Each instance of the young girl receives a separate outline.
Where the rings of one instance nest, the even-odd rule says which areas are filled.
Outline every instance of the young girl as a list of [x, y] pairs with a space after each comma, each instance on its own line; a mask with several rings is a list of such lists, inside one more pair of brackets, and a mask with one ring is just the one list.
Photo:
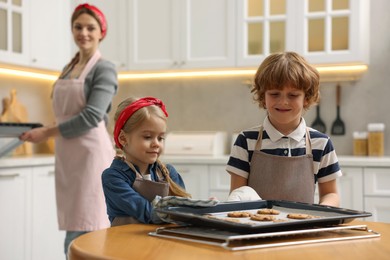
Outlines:
[[336, 180], [341, 174], [336, 153], [328, 136], [307, 126], [302, 115], [313, 104], [319, 102], [319, 74], [315, 68], [309, 65], [305, 59], [296, 53], [290, 52], [273, 54], [266, 58], [257, 70], [252, 91], [256, 102], [263, 108], [267, 110], [267, 115], [262, 125], [241, 132], [236, 140], [228, 162], [227, 169], [231, 176], [231, 191], [243, 186], [248, 186], [254, 189], [262, 199], [290, 200], [299, 202], [314, 203], [315, 185], [318, 181], [320, 204], [335, 206], [339, 206], [339, 198], [336, 184]]
[[160, 219], [153, 217], [155, 216], [152, 203], [156, 196], [164, 197], [168, 195], [182, 197], [191, 197], [185, 190], [184, 182], [181, 177], [172, 165], [164, 165], [158, 159], [162, 152], [164, 147], [164, 140], [167, 126], [166, 119], [168, 115], [165, 106], [161, 100], [151, 97], [146, 97], [141, 99], [129, 98], [120, 103], [115, 114], [115, 120], [114, 139], [117, 147], [123, 150], [123, 157], [117, 156], [113, 161], [110, 167], [104, 171], [102, 176], [103, 188], [106, 200], [107, 210], [112, 226], [133, 223], [154, 223]]

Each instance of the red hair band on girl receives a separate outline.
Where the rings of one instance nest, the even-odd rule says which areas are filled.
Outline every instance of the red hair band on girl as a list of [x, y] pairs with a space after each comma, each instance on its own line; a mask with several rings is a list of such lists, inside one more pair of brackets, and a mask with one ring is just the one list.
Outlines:
[[127, 121], [135, 112], [144, 107], [154, 105], [159, 106], [164, 113], [167, 118], [168, 116], [168, 112], [167, 114], [166, 108], [163, 102], [159, 99], [152, 97], [145, 97], [137, 100], [132, 103], [125, 108], [120, 114], [115, 124], [114, 133], [114, 140], [116, 144], [121, 150], [122, 146], [119, 141], [119, 136], [120, 132]]
[[104, 38], [107, 32], [107, 24], [105, 16], [102, 11], [95, 6], [84, 3], [86, 4], [81, 4], [76, 7], [74, 11], [75, 12], [83, 8], [89, 9], [90, 10], [94, 12], [99, 19], [99, 20], [101, 27], [102, 39]]

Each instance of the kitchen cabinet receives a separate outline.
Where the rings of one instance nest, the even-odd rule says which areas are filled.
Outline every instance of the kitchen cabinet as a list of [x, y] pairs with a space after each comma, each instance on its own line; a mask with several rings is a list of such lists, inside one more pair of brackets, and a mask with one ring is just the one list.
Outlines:
[[60, 259], [65, 258], [63, 245], [66, 232], [58, 230], [55, 199], [54, 170], [54, 164], [48, 165], [41, 165], [25, 164], [21, 166], [3, 166], [3, 160], [0, 169], [0, 205], [2, 209], [2, 213], [0, 217], [0, 226], [1, 230], [0, 239], [0, 259], [32, 259], [43, 260]]
[[181, 164], [175, 164], [174, 166], [175, 168], [181, 176], [184, 182], [186, 187], [186, 191], [191, 194], [193, 199], [208, 199], [209, 184], [208, 179], [208, 170], [207, 165], [182, 164]]
[[162, 0], [158, 1], [146, 0], [120, 0], [109, 2], [93, 0], [89, 2], [96, 5], [106, 14], [108, 22], [108, 34], [100, 46], [103, 57], [115, 63], [119, 71], [150, 70], [168, 70], [198, 68], [233, 67], [235, 63], [234, 14], [234, 0], [217, 0], [213, 1], [201, 0]]
[[50, 165], [51, 166], [32, 167], [32, 222], [31, 226], [32, 248], [31, 259], [36, 260], [42, 260], [47, 259], [47, 260], [64, 258], [64, 247], [65, 231], [59, 231], [58, 227], [56, 205], [54, 172], [54, 166]]
[[0, 1], [0, 63], [7, 63], [27, 65], [28, 61], [28, 44], [28, 32], [27, 28], [28, 16], [28, 1], [16, 1], [7, 0], [3, 1]]
[[[0, 2], [0, 62], [16, 65], [52, 70], [61, 70], [70, 59], [71, 39], [69, 3], [67, 1], [57, 0], [46, 1], [48, 0], [16, 1], [7, 0]], [[45, 10], [41, 10], [44, 6]]]
[[367, 220], [373, 221], [390, 222], [390, 168], [386, 167], [380, 167], [376, 168], [372, 167], [368, 167], [364, 169], [364, 199], [365, 209], [374, 215]]
[[36, 68], [61, 71], [66, 64], [71, 60], [71, 43], [73, 43], [71, 29], [71, 17], [70, 4], [68, 1], [58, 0], [31, 0], [28, 7], [29, 11], [28, 41], [29, 43], [28, 65]]
[[271, 53], [283, 51], [295, 51], [305, 56], [310, 63], [317, 64], [336, 64], [357, 63], [369, 64], [369, 42], [369, 0], [345, 0], [339, 1], [327, 0], [319, 1], [297, 0], [267, 0], [261, 1], [246, 0], [238, 1], [237, 28], [237, 37], [238, 41], [237, 52], [237, 66], [258, 66], [263, 59]]
[[[101, 0], [92, 0], [87, 3], [97, 6], [104, 14], [106, 18], [107, 22], [107, 32], [106, 36], [103, 40], [99, 45], [99, 49], [101, 53], [103, 58], [108, 60], [114, 63], [118, 71], [124, 71], [128, 69], [128, 40], [127, 29], [129, 25], [128, 4], [128, 0], [103, 1]], [[72, 7], [72, 11], [79, 4], [85, 1], [75, 1]], [[74, 44], [73, 52], [76, 52], [78, 50]]]
[[212, 1], [204, 0], [163, 0], [159, 1], [145, 0], [134, 0], [129, 2], [129, 20], [128, 25], [129, 45], [129, 70], [176, 69], [228, 67], [234, 66], [234, 27], [234, 0], [216, 0]]
[[230, 176], [231, 175], [226, 172], [226, 164], [221, 164], [223, 165], [210, 165], [208, 166], [209, 178], [210, 187], [208, 196], [211, 197], [215, 197], [219, 200], [222, 201], [226, 201], [229, 195], [230, 191]]
[[29, 238], [31, 234], [29, 227], [30, 225], [31, 213], [29, 200], [31, 192], [31, 172], [29, 168], [0, 168], [0, 205], [1, 209], [0, 222], [0, 259], [13, 259], [18, 260], [29, 259], [29, 249], [31, 245]]

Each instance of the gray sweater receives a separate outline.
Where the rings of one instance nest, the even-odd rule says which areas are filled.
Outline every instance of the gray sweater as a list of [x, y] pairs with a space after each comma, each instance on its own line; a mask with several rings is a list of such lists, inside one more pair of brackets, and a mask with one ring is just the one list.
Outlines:
[[58, 126], [61, 134], [64, 138], [70, 138], [79, 136], [91, 129], [97, 126], [100, 121], [105, 120], [107, 125], [108, 119], [108, 113], [111, 109], [111, 103], [113, 98], [117, 91], [118, 84], [117, 79], [117, 73], [114, 64], [106, 60], [100, 59], [91, 70], [86, 77], [85, 80], [84, 88], [86, 100], [86, 106], [82, 109], [80, 113], [63, 122]]

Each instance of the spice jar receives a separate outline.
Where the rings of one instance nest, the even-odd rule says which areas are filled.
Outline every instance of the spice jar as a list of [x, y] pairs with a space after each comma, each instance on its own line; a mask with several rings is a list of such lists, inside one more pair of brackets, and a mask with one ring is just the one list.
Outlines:
[[368, 155], [371, 156], [383, 156], [384, 154], [384, 133], [385, 125], [382, 123], [371, 123], [367, 125], [368, 133]]
[[368, 133], [366, 132], [353, 132], [353, 155], [358, 156], [367, 156], [368, 154]]

